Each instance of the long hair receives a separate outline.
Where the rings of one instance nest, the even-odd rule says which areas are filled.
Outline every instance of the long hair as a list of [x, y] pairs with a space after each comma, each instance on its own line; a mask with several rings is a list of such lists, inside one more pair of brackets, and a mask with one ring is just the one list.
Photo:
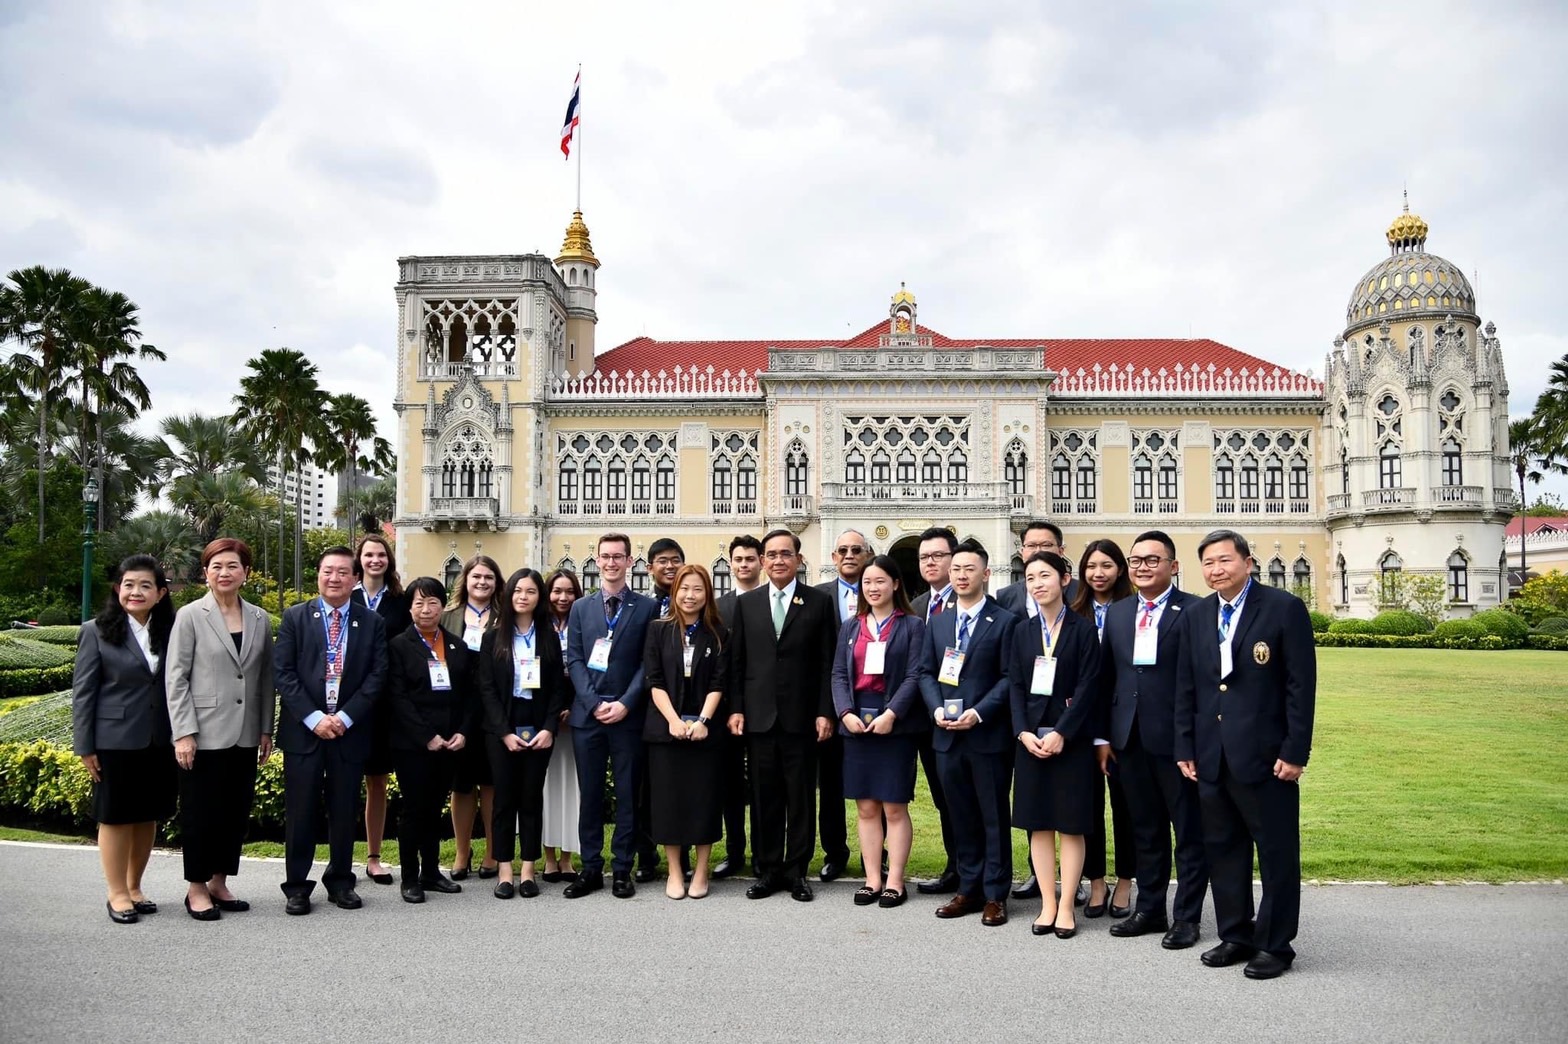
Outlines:
[[[394, 546], [382, 533], [366, 533], [355, 547], [353, 571], [357, 579], [363, 579], [363, 570], [359, 559], [366, 544], [375, 543], [384, 548], [388, 559], [388, 565], [385, 575], [386, 590], [395, 597], [401, 597], [404, 592], [397, 567]], [[466, 571], [463, 578], [466, 580]]]
[[176, 613], [168, 594], [169, 584], [162, 566], [155, 558], [146, 554], [134, 554], [121, 561], [111, 574], [111, 590], [107, 601], [95, 618], [100, 636], [109, 644], [125, 646], [130, 636], [127, 612], [120, 603], [118, 588], [126, 573], [133, 571], [149, 572], [153, 575], [156, 589], [165, 594], [151, 610], [148, 626], [152, 651], [161, 658], [165, 655]]
[[549, 603], [549, 596], [555, 585], [557, 580], [564, 578], [569, 581], [574, 593], [574, 599], [581, 599], [583, 595], [583, 588], [580, 580], [574, 571], [566, 568], [558, 568], [547, 577], [544, 583], [544, 597], [546, 604], [546, 610], [554, 619], [554, 612], [553, 605]]
[[[449, 609], [461, 608], [466, 604], [468, 593], [467, 585], [470, 573], [477, 565], [486, 565], [496, 578], [497, 589], [501, 584], [502, 571], [494, 559], [481, 553], [466, 561], [458, 581], [451, 590], [451, 602], [447, 605]], [[492, 596], [492, 603], [499, 597], [498, 593]]]
[[1125, 555], [1115, 541], [1108, 539], [1096, 539], [1087, 544], [1081, 556], [1078, 571], [1078, 590], [1069, 608], [1074, 612], [1092, 622], [1094, 618], [1094, 593], [1085, 578], [1089, 557], [1095, 553], [1101, 553], [1110, 558], [1118, 569], [1118, 575], [1109, 592], [1110, 601], [1114, 602], [1133, 593], [1134, 589], [1129, 576], [1129, 568]]
[[512, 653], [512, 637], [517, 624], [518, 613], [513, 606], [513, 596], [520, 583], [526, 580], [532, 582], [539, 594], [531, 621], [536, 630], [541, 618], [548, 622], [550, 609], [547, 600], [547, 588], [541, 575], [537, 570], [525, 567], [517, 570], [507, 580], [503, 592], [496, 597], [498, 602], [495, 630], [497, 637], [494, 643], [494, 654], [498, 660], [508, 660]]
[[670, 590], [671, 594], [667, 618], [683, 628], [694, 622], [687, 618], [678, 605], [676, 595], [682, 582], [690, 575], [700, 578], [704, 591], [705, 602], [700, 617], [701, 622], [714, 637], [715, 643], [722, 647], [722, 621], [717, 611], [710, 574], [705, 567], [696, 563], [688, 563], [679, 569], [672, 582]]
[[[885, 554], [875, 556], [865, 568], [875, 567], [887, 574], [896, 584], [893, 594], [894, 608], [906, 614], [912, 614], [911, 604], [903, 582], [900, 570], [895, 559]], [[870, 612], [870, 606], [865, 596], [862, 583], [858, 596], [857, 615], [864, 616]]]

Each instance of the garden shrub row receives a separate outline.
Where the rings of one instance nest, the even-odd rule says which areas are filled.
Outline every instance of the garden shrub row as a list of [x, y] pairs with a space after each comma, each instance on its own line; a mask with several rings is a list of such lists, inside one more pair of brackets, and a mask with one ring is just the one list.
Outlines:
[[[1332, 631], [1314, 635], [1317, 646], [1351, 648], [1456, 649], [1500, 650], [1525, 648], [1548, 651], [1568, 651], [1568, 635], [1528, 634], [1518, 638], [1486, 633], [1483, 628], [1476, 630], [1465, 628], [1430, 634], [1405, 635], [1368, 633], [1364, 631]], [[1446, 621], [1453, 624], [1466, 624], [1470, 621]]]
[[67, 646], [74, 649], [78, 642], [80, 627], [75, 624], [66, 625], [48, 626], [8, 632], [0, 632], [0, 637], [22, 638], [31, 641], [47, 642], [53, 644]]
[[0, 698], [39, 695], [56, 691], [62, 688], [68, 688], [72, 683], [74, 671], [74, 661], [55, 666], [42, 668], [21, 668], [0, 670]]
[[49, 668], [74, 661], [74, 651], [63, 646], [26, 638], [13, 637], [11, 633], [0, 632], [0, 670], [11, 670], [25, 668]]

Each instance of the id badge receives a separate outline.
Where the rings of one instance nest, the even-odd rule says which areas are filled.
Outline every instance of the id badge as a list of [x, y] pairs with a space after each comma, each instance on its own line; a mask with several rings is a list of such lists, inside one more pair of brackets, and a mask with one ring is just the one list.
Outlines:
[[1133, 664], [1137, 666], [1151, 666], [1157, 663], [1157, 648], [1158, 634], [1156, 629], [1153, 625], [1140, 628], [1136, 631], [1133, 655]]
[[1225, 642], [1220, 644], [1220, 676], [1222, 679], [1229, 676], [1233, 671], [1233, 665], [1232, 648], [1230, 642]]
[[465, 628], [463, 638], [465, 645], [472, 651], [479, 651], [483, 635], [483, 629], [479, 627], [474, 627], [470, 626]]
[[1031, 694], [1050, 696], [1053, 692], [1057, 663], [1054, 657], [1036, 656], [1031, 686]]
[[541, 673], [540, 661], [536, 658], [528, 657], [522, 659], [516, 663], [516, 695], [521, 695], [530, 699], [532, 690], [536, 690], [540, 687]]
[[588, 667], [592, 670], [603, 672], [608, 670], [610, 653], [612, 644], [611, 638], [599, 638], [595, 642], [588, 661]]
[[867, 642], [863, 673], [867, 675], [882, 675], [885, 670], [885, 662], [887, 643], [879, 641]]
[[341, 679], [334, 677], [326, 680], [325, 687], [325, 696], [328, 713], [336, 713], [339, 701]]
[[452, 686], [448, 665], [438, 662], [432, 662], [428, 664], [431, 691], [450, 691]]
[[944, 684], [955, 685], [959, 684], [960, 675], [965, 657], [965, 653], [953, 647], [948, 647], [944, 652], [943, 661], [939, 673], [939, 682]]
[[683, 647], [683, 666], [684, 676], [688, 678], [692, 677], [695, 650], [693, 646], [688, 645]]

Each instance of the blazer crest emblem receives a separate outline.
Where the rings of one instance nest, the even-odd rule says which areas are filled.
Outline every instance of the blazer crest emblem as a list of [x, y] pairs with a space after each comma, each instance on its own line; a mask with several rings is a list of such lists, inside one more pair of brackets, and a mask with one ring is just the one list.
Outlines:
[[1253, 656], [1255, 663], [1261, 666], [1269, 663], [1271, 652], [1267, 642], [1260, 641], [1253, 646]]

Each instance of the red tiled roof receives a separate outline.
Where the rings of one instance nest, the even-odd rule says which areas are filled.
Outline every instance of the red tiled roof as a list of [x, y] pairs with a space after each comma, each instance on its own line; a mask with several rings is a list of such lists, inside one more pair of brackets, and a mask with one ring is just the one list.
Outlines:
[[[1067, 373], [1101, 367], [1137, 365], [1152, 370], [1214, 366], [1218, 370], [1240, 371], [1244, 367], [1253, 372], [1275, 368], [1277, 364], [1209, 339], [1153, 338], [1109, 339], [954, 339], [920, 325], [917, 332], [930, 337], [931, 347], [944, 349], [986, 347], [1014, 349], [1044, 347], [1047, 367], [1054, 372]], [[660, 341], [644, 336], [623, 343], [596, 357], [596, 369], [601, 372], [639, 373], [695, 366], [729, 372], [766, 370], [768, 349], [805, 350], [824, 348], [875, 348], [888, 327], [885, 320], [848, 339], [776, 341], [751, 340], [701, 341]]]
[[1568, 516], [1519, 516], [1515, 515], [1509, 522], [1505, 530], [1505, 536], [1519, 536], [1521, 531], [1521, 523], [1525, 524], [1525, 531], [1532, 534], [1544, 529], [1548, 529], [1559, 532], [1568, 531]]

